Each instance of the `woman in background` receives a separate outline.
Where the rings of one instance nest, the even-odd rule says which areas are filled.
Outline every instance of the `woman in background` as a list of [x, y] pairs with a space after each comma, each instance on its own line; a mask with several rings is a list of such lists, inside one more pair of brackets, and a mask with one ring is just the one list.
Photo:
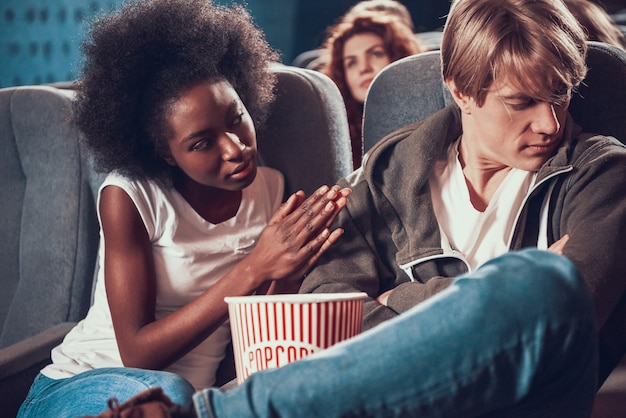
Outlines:
[[323, 46], [329, 53], [329, 61], [321, 70], [336, 83], [345, 101], [352, 145], [354, 169], [361, 167], [362, 155], [362, 127], [363, 107], [366, 94], [373, 79], [385, 66], [401, 58], [422, 52], [422, 49], [411, 29], [398, 17], [388, 13], [369, 11], [352, 14], [329, 29]]

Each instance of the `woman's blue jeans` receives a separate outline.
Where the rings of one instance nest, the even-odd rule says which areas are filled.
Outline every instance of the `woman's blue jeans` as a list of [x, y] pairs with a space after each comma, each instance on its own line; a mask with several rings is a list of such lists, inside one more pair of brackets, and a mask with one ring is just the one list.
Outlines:
[[597, 359], [596, 330], [592, 304], [584, 283], [568, 259], [544, 251], [525, 250], [507, 254], [488, 263], [473, 273], [459, 278], [446, 290], [409, 311], [350, 340], [281, 368], [254, 373], [241, 385], [231, 390], [205, 389], [193, 395], [196, 412], [200, 418], [217, 417], [477, 417], [589, 417], [596, 389]]
[[41, 374], [37, 376], [27, 396], [18, 413], [18, 418], [32, 417], [37, 418], [48, 417], [69, 418], [80, 417], [86, 415], [95, 416], [107, 410], [107, 405], [109, 398], [115, 398], [121, 403], [133, 396], [152, 387], [160, 386], [173, 402], [183, 405], [189, 405], [194, 391], [193, 386], [186, 380], [174, 373], [158, 371], [119, 367], [121, 368], [104, 368], [87, 371], [66, 379], [51, 379]]

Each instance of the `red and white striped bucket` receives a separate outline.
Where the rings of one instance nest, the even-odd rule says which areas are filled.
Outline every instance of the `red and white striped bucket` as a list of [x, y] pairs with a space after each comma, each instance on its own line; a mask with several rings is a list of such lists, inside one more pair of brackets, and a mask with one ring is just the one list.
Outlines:
[[352, 293], [289, 294], [273, 295], [261, 295], [224, 298], [228, 305], [238, 385], [242, 383], [251, 373], [270, 368], [276, 368], [331, 346], [361, 333], [363, 301], [367, 296], [364, 292]]

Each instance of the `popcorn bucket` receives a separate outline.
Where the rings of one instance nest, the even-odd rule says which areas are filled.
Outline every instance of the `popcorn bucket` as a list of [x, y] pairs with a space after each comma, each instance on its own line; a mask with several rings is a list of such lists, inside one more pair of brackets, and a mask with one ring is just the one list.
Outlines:
[[361, 332], [363, 303], [367, 293], [335, 293], [260, 295], [224, 298], [228, 305], [236, 371], [237, 383], [241, 384], [251, 373], [270, 368], [276, 368], [331, 346], [336, 343], [357, 335]]

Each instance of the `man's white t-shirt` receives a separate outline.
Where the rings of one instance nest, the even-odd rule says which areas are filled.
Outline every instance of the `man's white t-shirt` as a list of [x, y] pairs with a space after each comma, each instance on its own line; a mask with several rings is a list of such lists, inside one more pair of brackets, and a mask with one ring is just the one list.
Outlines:
[[[156, 319], [165, 317], [197, 297], [217, 281], [252, 250], [266, 224], [282, 202], [284, 186], [283, 176], [276, 170], [260, 166], [252, 184], [243, 190], [241, 204], [235, 217], [218, 224], [213, 224], [203, 219], [174, 188], [166, 188], [153, 181], [133, 181], [114, 173], [109, 174], [100, 189], [112, 185], [122, 188], [132, 199], [143, 221], [152, 244], [157, 284]], [[104, 283], [104, 269], [99, 265], [93, 303], [86, 317], [71, 330], [60, 345], [52, 350], [53, 363], [42, 370], [43, 374], [53, 379], [66, 378], [91, 369], [107, 367], [123, 367], [114, 333]], [[197, 390], [214, 385], [216, 370], [224, 356], [225, 347], [231, 339], [228, 321], [186, 355], [166, 369], [187, 379]], [[99, 259], [104, 260], [104, 240], [101, 232], [100, 240]]]
[[536, 178], [536, 173], [513, 168], [509, 172], [493, 196], [484, 212], [476, 210], [471, 202], [469, 192], [459, 158], [458, 141], [450, 147], [447, 160], [438, 162], [429, 180], [434, 210], [442, 233], [453, 249], [464, 255], [472, 270], [489, 260], [507, 252], [517, 217], [524, 201]]

